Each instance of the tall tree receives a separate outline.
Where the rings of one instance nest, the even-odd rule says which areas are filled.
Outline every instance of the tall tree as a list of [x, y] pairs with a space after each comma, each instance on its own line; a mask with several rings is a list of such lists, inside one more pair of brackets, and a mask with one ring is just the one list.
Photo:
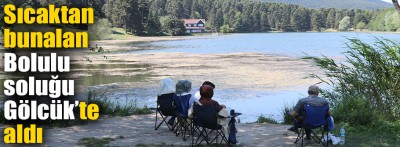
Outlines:
[[323, 21], [322, 17], [323, 17], [320, 11], [316, 11], [312, 13], [311, 20], [312, 31], [321, 31], [321, 29], [323, 26]]
[[148, 18], [147, 23], [145, 25], [145, 30], [147, 35], [161, 35], [162, 33], [162, 27], [160, 21], [160, 19], [156, 12], [150, 12]]
[[349, 16], [345, 16], [339, 23], [339, 30], [343, 31], [347, 31], [351, 25], [351, 20]]
[[398, 0], [392, 0], [392, 2], [397, 11], [400, 13], [400, 6]]
[[170, 17], [165, 20], [163, 28], [164, 28], [165, 32], [169, 33], [171, 36], [175, 36], [184, 35], [186, 31], [186, 28], [183, 21], [182, 20], [177, 18]]
[[335, 17], [336, 13], [334, 12], [337, 10], [333, 9], [329, 9], [329, 10], [326, 21], [326, 27], [329, 28], [334, 28], [335, 26]]
[[168, 0], [167, 3], [167, 13], [168, 13], [170, 17], [175, 18], [183, 18], [183, 14], [184, 14], [182, 2], [181, 0]]

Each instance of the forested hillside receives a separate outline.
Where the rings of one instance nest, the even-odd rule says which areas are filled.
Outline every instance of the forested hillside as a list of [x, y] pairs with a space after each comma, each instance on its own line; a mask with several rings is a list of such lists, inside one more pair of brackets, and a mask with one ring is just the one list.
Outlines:
[[[100, 16], [108, 19], [114, 27], [123, 27], [134, 33], [141, 33], [145, 34], [149, 31], [159, 30], [170, 34], [178, 35], [182, 33], [184, 28], [180, 20], [184, 18], [201, 18], [206, 19], [207, 30], [210, 31], [248, 32], [288, 31], [319, 31], [330, 28], [343, 31], [351, 29], [368, 29], [370, 23], [372, 19], [378, 19], [378, 15], [384, 11], [378, 11], [355, 9], [341, 9], [329, 8], [313, 9], [307, 8], [297, 5], [277, 3], [260, 2], [248, 0], [147, 0], [98, 0], [95, 6]], [[392, 17], [385, 20], [396, 22], [399, 18]], [[397, 31], [396, 25], [392, 25], [392, 29], [385, 30]], [[155, 23], [159, 17], [164, 18], [160, 23]], [[164, 24], [161, 30], [159, 24]], [[379, 29], [373, 26], [373, 30], [379, 30]], [[152, 25], [146, 23], [150, 21]], [[155, 28], [149, 28], [150, 25]], [[346, 4], [351, 2], [345, 1]]]
[[259, 0], [257, 1], [268, 2], [272, 2], [290, 4], [294, 4], [304, 6], [308, 8], [331, 8], [350, 9], [362, 9], [373, 10], [391, 8], [392, 6], [391, 4], [384, 2], [380, 0]]
[[[366, 29], [380, 31], [400, 31], [400, 18], [396, 12], [391, 10], [372, 10], [350, 9], [323, 8], [319, 9], [312, 9], [297, 5], [289, 4], [262, 2], [251, 0], [94, 0], [89, 2], [89, 6], [95, 9], [98, 24], [93, 25], [88, 28], [94, 28], [103, 30], [107, 27], [117, 27], [124, 28], [126, 32], [139, 35], [183, 35], [186, 29], [181, 19], [188, 18], [201, 18], [206, 20], [205, 25], [207, 31], [212, 32], [258, 32], [281, 31], [289, 32], [318, 31], [329, 29], [344, 31], [355, 29]], [[68, 0], [63, 1], [57, 0], [48, 0], [39, 2], [43, 5], [47, 5], [56, 1], [56, 5], [66, 5], [75, 4], [76, 1]], [[24, 0], [25, 3], [21, 4], [21, 8], [29, 6], [38, 7], [33, 1]], [[348, 4], [353, 2], [347, 1], [341, 2]]]

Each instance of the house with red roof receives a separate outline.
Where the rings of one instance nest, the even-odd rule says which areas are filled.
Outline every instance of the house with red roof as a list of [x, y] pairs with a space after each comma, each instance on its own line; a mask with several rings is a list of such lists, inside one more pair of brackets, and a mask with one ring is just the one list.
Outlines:
[[184, 19], [184, 23], [186, 28], [186, 32], [189, 33], [204, 33], [205, 31], [205, 19]]

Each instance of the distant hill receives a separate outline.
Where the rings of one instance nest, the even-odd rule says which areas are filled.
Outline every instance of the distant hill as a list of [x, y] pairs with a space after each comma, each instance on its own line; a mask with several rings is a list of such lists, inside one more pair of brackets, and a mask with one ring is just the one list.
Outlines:
[[257, 1], [269, 2], [284, 3], [291, 4], [295, 4], [303, 6], [310, 8], [331, 8], [350, 9], [364, 9], [371, 10], [384, 9], [394, 7], [389, 3], [387, 3], [380, 0], [259, 0]]

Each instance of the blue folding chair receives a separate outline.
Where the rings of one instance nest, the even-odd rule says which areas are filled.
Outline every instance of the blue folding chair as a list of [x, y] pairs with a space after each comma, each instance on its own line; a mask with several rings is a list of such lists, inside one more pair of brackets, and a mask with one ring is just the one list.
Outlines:
[[182, 95], [177, 96], [179, 95], [174, 94], [173, 98], [176, 111], [177, 122], [175, 126], [175, 132], [176, 136], [179, 136], [179, 134], [182, 134], [183, 140], [186, 141], [186, 139], [190, 137], [190, 130], [191, 122], [190, 122], [188, 117], [189, 101], [191, 97], [191, 94], [180, 96]]
[[[304, 117], [303, 122], [299, 125], [301, 125], [301, 129], [299, 134], [298, 135], [295, 142], [296, 144], [300, 139], [302, 143], [302, 146], [304, 146], [304, 138], [307, 132], [310, 131], [311, 138], [319, 144], [321, 143], [321, 140], [325, 134], [328, 139], [329, 128], [328, 127], [328, 122], [329, 114], [328, 116], [329, 109], [329, 105], [327, 104], [323, 106], [315, 106], [308, 104], [304, 104], [303, 107]], [[322, 135], [319, 138], [317, 134], [313, 132], [313, 129], [320, 129]], [[328, 146], [328, 143], [325, 143], [324, 146]]]
[[[174, 106], [173, 105], [173, 99], [174, 93], [170, 93], [168, 94], [164, 94], [160, 96], [157, 97], [156, 117], [155, 122], [155, 130], [157, 130], [163, 123], [167, 125], [167, 127], [171, 130], [173, 130], [173, 126], [172, 126], [166, 122], [168, 121], [166, 121], [168, 117], [171, 117], [176, 115]], [[160, 116], [162, 120], [158, 124], [158, 116]]]

